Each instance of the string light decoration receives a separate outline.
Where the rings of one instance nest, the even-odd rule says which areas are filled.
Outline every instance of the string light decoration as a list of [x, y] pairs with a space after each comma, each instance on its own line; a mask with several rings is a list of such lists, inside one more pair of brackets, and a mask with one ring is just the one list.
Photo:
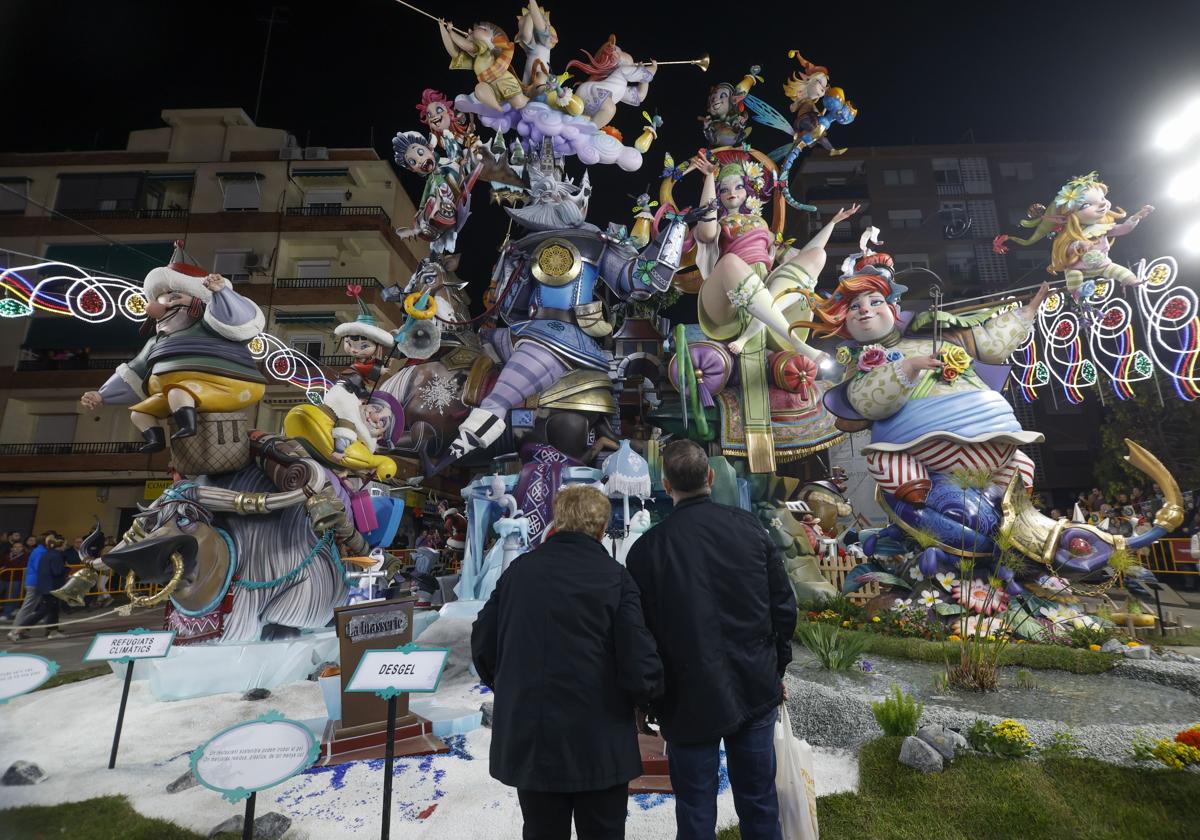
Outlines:
[[1178, 397], [1188, 402], [1200, 398], [1200, 303], [1196, 291], [1178, 282], [1178, 265], [1172, 257], [1162, 257], [1150, 262], [1140, 261], [1135, 272], [1141, 282], [1131, 290], [1130, 297], [1121, 296], [1119, 284], [1101, 277], [1084, 285], [1075, 304], [1064, 290], [1053, 292], [1040, 306], [1035, 327], [1028, 340], [1009, 358], [1011, 378], [1025, 401], [1037, 400], [1041, 388], [1051, 384], [1060, 388], [1070, 403], [1082, 402], [1086, 388], [1096, 386], [1102, 377], [1119, 400], [1132, 398], [1135, 384], [1153, 378], [1156, 368], [1170, 380]]
[[[0, 318], [30, 317], [38, 311], [73, 318], [93, 324], [104, 323], [119, 315], [134, 323], [143, 323], [147, 317], [147, 302], [140, 284], [125, 278], [102, 274], [65, 262], [44, 260], [0, 269], [0, 290], [8, 295], [0, 300]], [[317, 362], [267, 333], [260, 333], [246, 343], [252, 356], [272, 378], [304, 389], [308, 400], [320, 405], [326, 390], [333, 384], [323, 374]]]

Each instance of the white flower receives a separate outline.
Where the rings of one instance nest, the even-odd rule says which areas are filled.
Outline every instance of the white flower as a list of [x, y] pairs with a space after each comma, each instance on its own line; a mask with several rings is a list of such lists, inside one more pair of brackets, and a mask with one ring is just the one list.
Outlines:
[[1072, 622], [1082, 614], [1079, 611], [1068, 607], [1058, 605], [1041, 607], [1040, 613], [1054, 624], [1057, 625], [1070, 621]]
[[754, 179], [763, 177], [763, 168], [761, 164], [756, 162], [748, 162], [743, 166], [746, 176], [751, 179]]
[[763, 200], [755, 196], [749, 196], [745, 201], [744, 206], [746, 211], [751, 214], [760, 215], [763, 208]]
[[942, 600], [939, 593], [934, 590], [923, 590], [920, 597], [921, 602], [926, 608], [931, 608], [937, 604], [942, 603]]
[[908, 575], [915, 581], [919, 582], [925, 580], [925, 577], [920, 570], [919, 565], [914, 563], [908, 570]]
[[891, 604], [890, 609], [897, 611], [903, 611], [912, 607], [912, 598], [907, 599], [899, 599]]
[[940, 586], [947, 591], [951, 591], [955, 585], [960, 581], [950, 572], [936, 573], [934, 576]]

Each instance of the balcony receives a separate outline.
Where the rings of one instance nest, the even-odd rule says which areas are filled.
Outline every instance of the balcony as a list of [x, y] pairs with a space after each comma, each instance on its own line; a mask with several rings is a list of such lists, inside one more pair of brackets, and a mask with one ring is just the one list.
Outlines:
[[376, 277], [279, 277], [274, 280], [275, 288], [296, 289], [319, 289], [342, 288], [349, 285], [361, 285], [364, 289], [378, 287], [380, 283]]
[[[71, 359], [57, 360], [50, 359], [22, 360], [17, 363], [16, 370], [20, 372], [39, 371], [57, 371], [68, 370], [77, 371], [81, 370], [104, 371], [114, 370], [126, 359], [112, 358], [96, 358], [82, 359], [75, 358]], [[139, 349], [135, 348], [130, 351], [130, 356], [136, 355]]]
[[306, 217], [321, 216], [380, 216], [390, 224], [390, 217], [384, 208], [380, 206], [351, 206], [332, 204], [328, 205], [315, 205], [287, 207], [285, 212], [287, 216], [302, 216]]
[[9, 456], [38, 455], [81, 455], [104, 454], [126, 454], [138, 452], [141, 442], [106, 442], [84, 443], [68, 442], [64, 443], [0, 444], [0, 457]]
[[0, 474], [29, 473], [96, 472], [110, 473], [118, 472], [167, 473], [170, 457], [169, 450], [150, 455], [139, 453], [140, 442], [125, 442], [10, 444], [0, 444]]
[[187, 219], [191, 212], [185, 208], [175, 208], [173, 209], [81, 209], [61, 210], [64, 214], [73, 218], [84, 219]]

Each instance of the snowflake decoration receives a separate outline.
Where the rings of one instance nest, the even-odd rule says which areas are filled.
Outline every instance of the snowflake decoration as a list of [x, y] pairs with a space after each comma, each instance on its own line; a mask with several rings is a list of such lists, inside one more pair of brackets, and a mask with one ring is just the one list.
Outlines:
[[426, 409], [436, 409], [440, 415], [444, 414], [445, 409], [458, 399], [458, 391], [454, 378], [435, 374], [432, 378], [418, 389], [422, 407]]

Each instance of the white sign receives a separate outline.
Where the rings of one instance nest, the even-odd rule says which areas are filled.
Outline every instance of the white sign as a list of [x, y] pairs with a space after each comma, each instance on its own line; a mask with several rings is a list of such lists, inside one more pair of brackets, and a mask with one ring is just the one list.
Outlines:
[[449, 651], [448, 649], [431, 649], [406, 646], [398, 649], [372, 649], [364, 652], [355, 671], [347, 685], [345, 692], [372, 692], [384, 697], [394, 696], [400, 693], [427, 692], [436, 691]]
[[0, 703], [34, 690], [43, 684], [58, 671], [58, 666], [55, 662], [33, 654], [13, 654], [0, 652]]
[[127, 662], [138, 659], [161, 658], [166, 656], [176, 635], [175, 631], [159, 631], [136, 630], [123, 633], [98, 633], [83, 658], [86, 661], [122, 661]]
[[200, 784], [221, 793], [232, 803], [252, 793], [278, 785], [310, 766], [319, 754], [319, 748], [309, 729], [301, 723], [284, 718], [276, 711], [253, 721], [239, 724], [222, 731], [193, 752], [191, 763], [193, 773]]

